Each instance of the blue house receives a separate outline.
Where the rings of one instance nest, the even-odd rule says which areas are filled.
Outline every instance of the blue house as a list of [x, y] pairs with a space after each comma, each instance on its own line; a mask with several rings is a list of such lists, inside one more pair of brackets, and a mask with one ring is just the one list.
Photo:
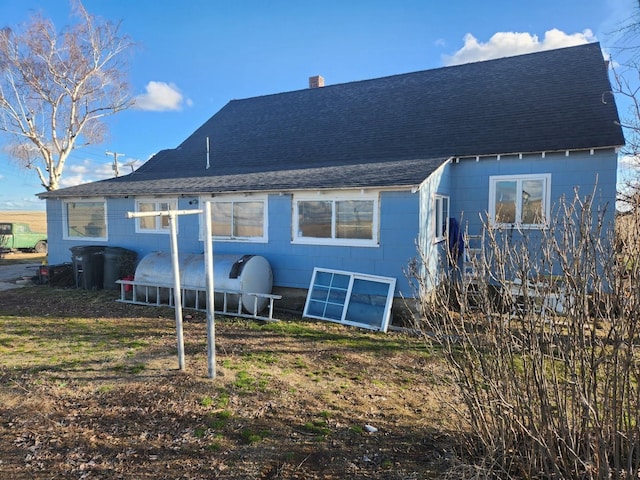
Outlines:
[[[580, 46], [323, 87], [321, 77], [311, 78], [310, 89], [231, 101], [176, 148], [160, 152], [130, 175], [40, 194], [47, 202], [49, 263], [69, 262], [71, 247], [86, 245], [118, 246], [137, 251], [139, 259], [153, 251], [169, 249], [167, 221], [159, 217], [128, 219], [126, 212], [173, 209], [192, 209], [212, 200], [214, 248], [216, 254], [251, 254], [266, 257], [273, 270], [274, 291], [294, 296], [294, 292], [306, 292], [315, 267], [396, 278], [395, 297], [414, 295], [404, 272], [419, 251], [435, 264], [446, 245], [448, 218], [463, 218], [468, 233], [479, 233], [484, 217], [493, 225], [516, 227], [516, 232], [543, 228], [553, 205], [563, 196], [572, 197], [576, 185], [584, 192], [597, 192], [598, 202], [611, 204], [607, 220], [613, 222], [616, 191], [617, 150], [624, 142], [609, 81], [607, 65], [597, 42]], [[183, 252], [203, 252], [203, 216], [189, 215], [178, 219], [179, 249]]]

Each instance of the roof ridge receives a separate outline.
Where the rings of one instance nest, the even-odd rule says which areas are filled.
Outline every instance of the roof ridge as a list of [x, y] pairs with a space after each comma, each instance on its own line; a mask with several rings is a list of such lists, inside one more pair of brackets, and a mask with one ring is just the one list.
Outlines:
[[400, 73], [365, 79], [354, 80], [331, 84], [326, 84], [322, 87], [312, 88], [303, 88], [242, 98], [232, 99], [226, 104], [250, 100], [273, 97], [303, 92], [310, 92], [324, 90], [351, 85], [366, 83], [405, 77], [439, 71], [448, 69], [467, 68], [471, 66], [480, 66], [488, 63], [509, 61], [513, 59], [517, 59], [530, 56], [537, 56], [574, 49], [585, 48], [592, 48], [597, 45], [599, 49], [600, 41], [595, 41], [577, 45], [541, 50], [481, 60], [451, 65], [444, 65], [437, 67]]

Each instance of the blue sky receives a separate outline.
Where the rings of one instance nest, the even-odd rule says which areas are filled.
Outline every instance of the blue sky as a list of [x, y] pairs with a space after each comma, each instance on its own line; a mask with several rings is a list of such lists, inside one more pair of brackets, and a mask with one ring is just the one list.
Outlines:
[[[636, 0], [539, 0], [535, 2], [458, 0], [199, 0], [83, 0], [89, 13], [121, 23], [121, 31], [136, 41], [128, 74], [138, 107], [108, 118], [109, 135], [104, 143], [76, 150], [67, 163], [61, 185], [66, 186], [111, 177], [113, 157], [104, 152], [124, 153], [118, 158], [123, 172], [130, 171], [129, 164], [139, 165], [161, 149], [174, 148], [230, 100], [307, 88], [309, 76], [322, 75], [327, 85], [435, 68], [451, 64], [597, 41], [615, 58], [615, 32], [633, 14]], [[46, 205], [34, 195], [43, 191], [34, 171], [23, 170], [0, 151], [0, 210], [42, 210]], [[36, 11], [53, 20], [58, 30], [72, 22], [68, 0], [0, 0], [0, 26], [18, 26]]]

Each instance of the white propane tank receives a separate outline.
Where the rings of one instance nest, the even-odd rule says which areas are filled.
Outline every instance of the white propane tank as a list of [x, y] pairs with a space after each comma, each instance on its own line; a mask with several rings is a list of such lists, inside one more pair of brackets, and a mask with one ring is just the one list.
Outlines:
[[[227, 308], [230, 310], [238, 307], [238, 302], [242, 301], [242, 306], [248, 313], [257, 313], [263, 310], [269, 302], [267, 298], [257, 297], [257, 311], [254, 312], [256, 296], [249, 293], [271, 294], [274, 279], [270, 265], [264, 257], [253, 255], [213, 255], [215, 303], [217, 309], [221, 309], [224, 296], [218, 292], [222, 290], [240, 292], [236, 295], [227, 294]], [[186, 290], [183, 300], [186, 307], [206, 308], [206, 295], [199, 295], [197, 306], [195, 294], [188, 289], [206, 290], [206, 282], [204, 254], [179, 254], [180, 285]], [[158, 251], [147, 254], [139, 263], [135, 272], [135, 281], [153, 285], [172, 285], [173, 278], [171, 253]], [[136, 286], [136, 295], [142, 299], [146, 294], [151, 302], [157, 301], [155, 289]], [[169, 289], [160, 289], [160, 302], [167, 303]]]

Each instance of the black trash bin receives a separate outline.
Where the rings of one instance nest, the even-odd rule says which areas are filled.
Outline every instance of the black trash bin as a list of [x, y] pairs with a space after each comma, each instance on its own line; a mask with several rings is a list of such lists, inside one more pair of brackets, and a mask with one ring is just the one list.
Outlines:
[[72, 257], [72, 262], [76, 287], [88, 290], [97, 290], [103, 288], [104, 266], [104, 246], [78, 246], [71, 247]]
[[105, 289], [112, 290], [116, 290], [119, 286], [115, 282], [127, 276], [135, 274], [135, 265], [138, 254], [134, 251], [120, 247], [106, 247], [104, 250], [104, 270], [103, 285]]

